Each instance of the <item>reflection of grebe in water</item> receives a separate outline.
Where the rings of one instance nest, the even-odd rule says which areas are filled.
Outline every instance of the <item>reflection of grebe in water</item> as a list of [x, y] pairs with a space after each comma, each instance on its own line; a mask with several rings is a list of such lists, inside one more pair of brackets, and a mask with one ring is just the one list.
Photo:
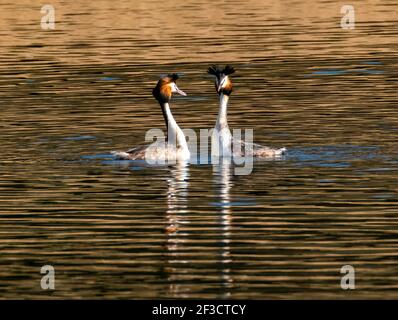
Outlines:
[[[220, 261], [222, 266], [221, 271], [222, 273], [221, 278], [224, 289], [228, 289], [232, 287], [233, 280], [230, 274], [230, 269], [229, 265], [232, 261], [230, 256], [231, 222], [231, 209], [230, 190], [233, 185], [231, 181], [232, 171], [231, 158], [221, 158], [218, 164], [213, 164], [214, 182], [220, 205], [220, 227], [222, 238], [221, 257]], [[223, 298], [228, 298], [230, 295], [230, 291], [226, 290], [223, 294]]]
[[168, 184], [167, 197], [166, 226], [165, 231], [167, 235], [167, 238], [165, 246], [165, 254], [167, 258], [167, 264], [168, 264], [166, 272], [169, 285], [168, 291], [173, 296], [180, 294], [179, 286], [176, 282], [179, 274], [177, 269], [171, 265], [176, 261], [181, 262], [178, 257], [178, 249], [182, 241], [177, 235], [181, 224], [185, 222], [184, 217], [187, 212], [187, 201], [189, 182], [189, 167], [187, 162], [183, 161], [179, 161], [174, 166], [170, 166], [170, 177], [167, 181]]
[[167, 180], [168, 184], [167, 201], [167, 219], [168, 225], [165, 230], [170, 233], [178, 230], [179, 224], [179, 214], [186, 213], [187, 205], [187, 201], [189, 181], [189, 170], [188, 163], [184, 161], [182, 163], [181, 161], [170, 167], [171, 177]]
[[[186, 162], [179, 162], [174, 166], [170, 166], [170, 177], [168, 180], [166, 222], [166, 226], [165, 231], [166, 235], [164, 272], [168, 286], [167, 293], [170, 297], [184, 297], [184, 293], [187, 289], [187, 285], [183, 280], [191, 279], [188, 270], [192, 268], [199, 267], [195, 263], [195, 252], [187, 253], [187, 250], [192, 250], [192, 233], [186, 229], [190, 222], [190, 214], [188, 206], [189, 168]], [[220, 159], [220, 164], [213, 164], [213, 183], [215, 187], [217, 202], [219, 205], [220, 211], [212, 215], [216, 226], [216, 236], [208, 249], [205, 245], [199, 249], [198, 254], [206, 254], [200, 259], [209, 259], [205, 262], [214, 264], [213, 270], [209, 270], [211, 273], [217, 271], [219, 285], [221, 289], [221, 294], [220, 298], [226, 298], [230, 297], [233, 284], [230, 265], [232, 261], [230, 253], [231, 231], [231, 207], [230, 192], [232, 185], [232, 165], [230, 159]]]

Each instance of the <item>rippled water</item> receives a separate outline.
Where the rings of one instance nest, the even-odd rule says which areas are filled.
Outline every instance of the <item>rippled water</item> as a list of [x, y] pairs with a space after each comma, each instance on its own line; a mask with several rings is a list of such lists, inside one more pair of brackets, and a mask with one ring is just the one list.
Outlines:
[[[356, 30], [343, 30], [340, 26], [340, 3], [333, 1], [199, 1], [143, 2], [122, 0], [106, 1], [51, 1], [56, 11], [56, 30], [40, 30], [40, 1], [21, 1], [0, 3], [0, 118], [0, 257], [0, 298], [327, 298], [398, 298], [398, 161], [396, 143], [398, 136], [397, 81], [397, 43], [398, 21], [396, 1], [351, 1], [356, 10]], [[218, 109], [213, 83], [205, 70], [212, 63], [231, 63], [237, 71], [232, 77], [235, 89], [230, 101], [229, 122], [231, 128], [254, 128], [254, 141], [267, 145], [288, 147], [289, 153], [282, 160], [255, 162], [252, 175], [236, 176], [230, 164], [209, 165], [203, 164], [151, 167], [141, 162], [114, 161], [109, 155], [110, 150], [123, 150], [142, 143], [149, 128], [164, 128], [161, 112], [150, 93], [160, 74], [176, 71], [183, 75], [178, 86], [190, 95], [172, 100], [172, 110], [181, 127], [196, 129], [213, 127]], [[354, 265], [356, 273], [356, 290], [340, 290], [340, 267], [346, 264]], [[40, 289], [40, 267], [53, 264], [56, 274], [56, 290], [51, 292]]]

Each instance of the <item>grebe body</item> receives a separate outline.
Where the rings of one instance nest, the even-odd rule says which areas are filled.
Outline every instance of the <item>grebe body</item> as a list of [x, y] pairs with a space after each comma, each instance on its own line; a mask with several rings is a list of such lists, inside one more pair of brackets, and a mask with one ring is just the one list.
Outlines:
[[169, 103], [173, 93], [178, 93], [186, 97], [186, 93], [179, 89], [176, 84], [177, 79], [179, 78], [177, 74], [171, 74], [160, 79], [152, 92], [154, 97], [158, 102], [160, 104], [166, 125], [167, 131], [166, 141], [158, 141], [149, 145], [139, 146], [128, 150], [124, 152], [117, 151], [112, 153], [116, 158], [122, 160], [187, 160], [190, 158], [190, 154], [185, 136], [183, 132], [175, 120], [172, 114]]
[[227, 120], [227, 111], [229, 99], [233, 88], [231, 80], [229, 76], [235, 72], [234, 68], [227, 65], [223, 70], [215, 66], [209, 67], [208, 72], [211, 75], [215, 77], [215, 87], [220, 100], [219, 107], [219, 112], [212, 136], [212, 145], [211, 154], [216, 157], [223, 156], [233, 156], [246, 157], [248, 156], [260, 158], [267, 158], [278, 157], [282, 155], [286, 152], [286, 148], [272, 148], [253, 143], [248, 143], [241, 140], [234, 139], [229, 128]]

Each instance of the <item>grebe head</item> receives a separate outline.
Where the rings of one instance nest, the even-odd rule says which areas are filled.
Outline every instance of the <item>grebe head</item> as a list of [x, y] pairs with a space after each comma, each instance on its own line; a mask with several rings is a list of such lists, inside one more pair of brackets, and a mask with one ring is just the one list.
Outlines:
[[169, 102], [173, 93], [178, 93], [181, 95], [186, 96], [187, 94], [181, 90], [180, 90], [176, 84], [176, 82], [179, 78], [180, 77], [176, 74], [169, 74], [169, 75], [161, 77], [156, 86], [152, 91], [153, 95], [158, 101], [161, 104]]
[[223, 94], [229, 96], [232, 92], [232, 83], [229, 77], [229, 75], [234, 73], [235, 72], [234, 68], [228, 65], [226, 65], [224, 69], [221, 69], [216, 66], [212, 66], [208, 68], [208, 72], [209, 74], [214, 76], [215, 78], [215, 86], [216, 90], [219, 95]]

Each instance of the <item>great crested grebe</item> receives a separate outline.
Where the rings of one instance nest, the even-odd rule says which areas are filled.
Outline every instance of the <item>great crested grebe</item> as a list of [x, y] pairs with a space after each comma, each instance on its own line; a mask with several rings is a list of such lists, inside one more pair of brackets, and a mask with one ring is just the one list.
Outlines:
[[159, 103], [161, 107], [166, 125], [167, 132], [166, 141], [161, 142], [157, 141], [149, 145], [135, 147], [125, 152], [111, 152], [117, 159], [126, 160], [187, 160], [190, 158], [190, 154], [185, 136], [183, 132], [177, 124], [170, 110], [169, 102], [171, 99], [172, 93], [178, 93], [186, 97], [186, 93], [181, 90], [177, 87], [176, 82], [179, 77], [177, 74], [171, 74], [160, 78], [155, 88], [153, 89], [152, 94]]
[[[261, 158], [269, 158], [281, 156], [286, 152], [286, 148], [272, 148], [259, 145], [260, 144], [249, 143], [234, 139], [228, 126], [227, 119], [227, 109], [229, 98], [232, 92], [233, 87], [229, 75], [235, 72], [234, 68], [228, 65], [223, 69], [221, 69], [216, 66], [208, 67], [208, 73], [215, 77], [215, 85], [216, 91], [219, 96], [220, 102], [219, 111], [215, 127], [212, 136], [212, 143], [211, 152], [212, 156], [229, 156], [233, 155], [246, 156], [251, 156]], [[237, 152], [233, 150], [233, 144], [237, 144], [244, 148], [238, 148], [240, 154], [234, 154]]]

